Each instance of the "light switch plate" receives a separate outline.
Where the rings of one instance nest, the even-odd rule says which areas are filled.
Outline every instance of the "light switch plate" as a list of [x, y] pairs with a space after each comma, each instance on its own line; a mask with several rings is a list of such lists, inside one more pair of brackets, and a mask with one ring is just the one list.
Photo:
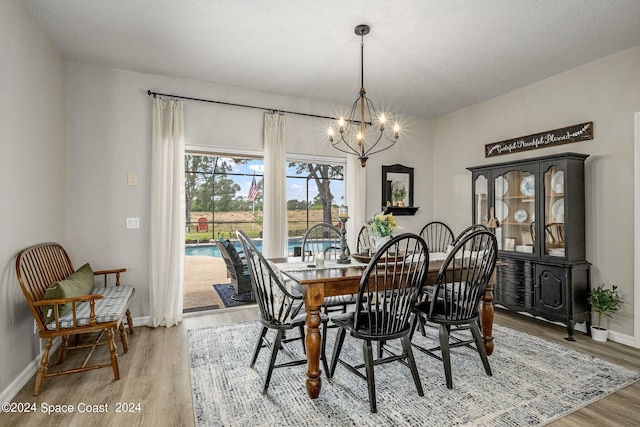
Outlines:
[[138, 184], [138, 178], [137, 174], [133, 172], [129, 172], [127, 176], [127, 185], [130, 186], [137, 186]]
[[138, 229], [139, 227], [139, 218], [127, 218], [127, 229]]

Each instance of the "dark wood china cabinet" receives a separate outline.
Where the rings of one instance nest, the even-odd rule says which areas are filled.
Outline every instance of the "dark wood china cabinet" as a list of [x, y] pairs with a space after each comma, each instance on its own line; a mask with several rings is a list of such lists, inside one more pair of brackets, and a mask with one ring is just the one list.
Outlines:
[[499, 258], [505, 264], [498, 268], [494, 299], [495, 304], [511, 310], [566, 324], [569, 340], [573, 340], [574, 324], [587, 321], [587, 332], [591, 317], [587, 299], [590, 288], [590, 263], [585, 260], [585, 202], [584, 163], [588, 155], [576, 153], [559, 154], [467, 168], [472, 172], [473, 222], [488, 225], [492, 212], [498, 227], [492, 228], [498, 240]]

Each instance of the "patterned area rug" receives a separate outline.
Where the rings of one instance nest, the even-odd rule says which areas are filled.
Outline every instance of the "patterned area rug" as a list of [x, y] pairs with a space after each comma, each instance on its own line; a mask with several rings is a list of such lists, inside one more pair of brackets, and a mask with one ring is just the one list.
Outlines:
[[255, 301], [237, 301], [232, 298], [237, 295], [234, 288], [226, 284], [214, 284], [213, 286], [216, 291], [220, 297], [225, 307], [232, 307], [244, 305], [249, 304], [255, 304]]
[[[323, 376], [323, 387], [319, 399], [311, 400], [306, 396], [305, 379], [306, 365], [274, 370], [268, 394], [261, 395], [262, 384], [268, 361], [266, 349], [262, 350], [253, 370], [248, 366], [259, 329], [257, 321], [235, 325], [189, 330], [188, 345], [195, 418], [197, 426], [305, 426], [309, 425], [334, 426], [438, 426], [461, 425], [486, 426], [537, 426], [546, 424], [581, 408], [639, 379], [640, 372], [635, 372], [550, 342], [500, 326], [494, 326], [495, 350], [490, 359], [493, 377], [486, 376], [478, 354], [467, 348], [452, 349], [453, 391], [446, 388], [442, 363], [416, 350], [415, 355], [425, 393], [424, 397], [418, 396], [408, 368], [397, 362], [375, 367], [378, 414], [370, 414], [366, 382], [358, 378], [339, 365], [331, 383]], [[362, 360], [360, 342], [346, 336], [342, 354], [354, 360]], [[428, 337], [415, 336], [414, 340], [437, 346], [437, 330], [427, 327]], [[301, 356], [301, 345], [297, 340], [286, 347]], [[330, 330], [327, 348], [331, 354], [336, 329]], [[278, 360], [286, 360], [286, 353], [281, 351]]]

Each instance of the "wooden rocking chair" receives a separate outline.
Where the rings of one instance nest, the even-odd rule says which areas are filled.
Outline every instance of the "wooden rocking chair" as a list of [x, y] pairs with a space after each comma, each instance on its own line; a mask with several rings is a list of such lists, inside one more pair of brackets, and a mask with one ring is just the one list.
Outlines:
[[[128, 344], [125, 323], [128, 324], [129, 333], [134, 334], [133, 324], [128, 306], [135, 291], [131, 286], [120, 285], [120, 275], [125, 269], [108, 270], [92, 272], [88, 263], [75, 272], [66, 251], [58, 243], [44, 243], [27, 248], [19, 253], [16, 260], [16, 270], [19, 283], [39, 329], [39, 337], [47, 340], [35, 381], [34, 395], [40, 395], [45, 377], [83, 372], [104, 367], [112, 367], [115, 381], [120, 378], [117, 349], [114, 338], [115, 330], [119, 330], [124, 353], [128, 353]], [[48, 373], [49, 358], [53, 340], [58, 337], [62, 340], [59, 350], [58, 365], [63, 363], [67, 349], [90, 348], [89, 352], [80, 366]], [[110, 362], [92, 365], [87, 365], [97, 345], [108, 345], [110, 352]], [[81, 343], [79, 339], [82, 334], [99, 333], [97, 339], [91, 343]], [[94, 286], [93, 276], [104, 276], [104, 286]], [[69, 347], [69, 339], [72, 335], [76, 337], [75, 345]], [[101, 338], [107, 333], [107, 341]], [[55, 297], [54, 292], [63, 295]], [[115, 281], [115, 286], [107, 284]]]

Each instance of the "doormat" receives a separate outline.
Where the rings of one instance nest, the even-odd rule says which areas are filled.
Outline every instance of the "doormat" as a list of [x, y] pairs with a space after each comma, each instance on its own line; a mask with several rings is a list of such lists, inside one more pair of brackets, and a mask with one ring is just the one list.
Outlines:
[[[233, 307], [251, 304], [255, 304], [255, 301], [237, 301], [232, 298], [237, 295], [235, 289], [228, 284], [214, 284], [213, 286], [216, 291], [221, 299], [225, 307]], [[247, 299], [248, 295], [244, 295], [242, 297]]]

